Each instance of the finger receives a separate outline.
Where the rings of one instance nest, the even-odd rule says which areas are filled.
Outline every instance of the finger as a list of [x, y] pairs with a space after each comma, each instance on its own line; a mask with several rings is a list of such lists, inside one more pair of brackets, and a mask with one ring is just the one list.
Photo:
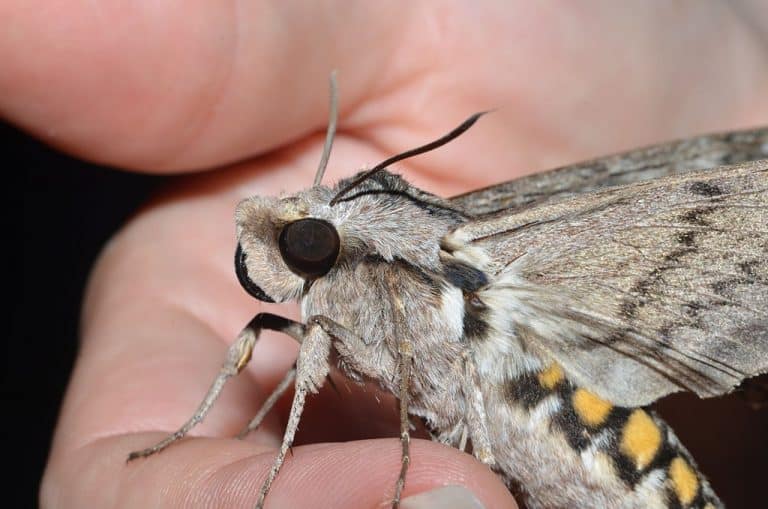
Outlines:
[[[86, 481], [91, 486], [99, 486], [99, 490], [44, 490], [41, 497], [43, 507], [200, 507], [249, 508], [253, 506], [266, 473], [271, 466], [274, 454], [234, 440], [195, 439], [162, 454], [126, 465], [116, 452], [136, 447], [138, 438], [110, 437], [74, 451], [61, 466], [47, 473], [45, 486], [68, 486]], [[392, 495], [400, 461], [400, 447], [396, 439], [302, 446], [294, 448], [267, 498], [267, 508], [304, 507], [351, 509], [386, 507]], [[488, 509], [516, 508], [510, 494], [495, 474], [469, 456], [439, 444], [419, 440], [413, 442], [413, 461], [408, 473], [404, 497], [446, 486], [463, 486]]]
[[0, 33], [0, 61], [4, 62], [0, 79], [0, 114], [49, 142], [86, 158], [130, 168], [165, 169], [201, 168], [221, 164], [275, 147], [324, 125], [326, 114], [328, 72], [337, 67], [343, 77], [343, 104], [358, 103], [363, 92], [384, 83], [370, 81], [374, 71], [389, 56], [398, 37], [397, 26], [406, 10], [393, 3], [361, 5], [333, 2], [311, 3], [273, 2], [186, 2], [182, 8], [174, 2], [100, 2], [97, 7], [88, 3], [14, 1], [0, 4], [0, 18], [8, 29]]
[[[765, 9], [740, 10], [732, 4], [699, 3], [696, 9], [668, 10], [664, 1], [641, 16], [622, 7], [588, 10], [558, 4], [557, 9], [538, 9], [526, 4], [417, 4], [396, 2], [359, 6], [331, 2], [306, 4], [246, 2], [238, 10], [222, 2], [185, 4], [183, 17], [174, 3], [100, 3], [97, 11], [88, 4], [7, 2], [0, 5], [0, 16], [11, 29], [0, 32], [0, 113], [49, 141], [85, 157], [125, 167], [158, 170], [202, 168], [237, 160], [283, 145], [323, 126], [326, 116], [326, 78], [331, 68], [340, 69], [343, 128], [392, 151], [476, 111], [497, 107], [499, 114], [487, 120], [494, 132], [472, 155], [451, 166], [456, 154], [449, 146], [436, 167], [444, 172], [458, 168], [481, 175], [499, 165], [511, 172], [538, 169], [668, 138], [765, 122], [768, 110], [763, 91], [768, 81], [767, 49], [756, 29], [768, 13]], [[695, 32], [680, 31], [683, 26], [697, 26]]]

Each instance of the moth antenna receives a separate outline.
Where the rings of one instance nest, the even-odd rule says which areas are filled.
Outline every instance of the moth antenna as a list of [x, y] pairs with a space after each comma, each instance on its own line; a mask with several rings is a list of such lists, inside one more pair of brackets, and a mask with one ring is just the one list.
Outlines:
[[338, 110], [338, 87], [336, 77], [337, 71], [333, 70], [330, 75], [330, 94], [329, 119], [323, 151], [319, 165], [315, 176], [313, 185], [316, 186], [320, 185], [329, 159], [331, 150], [335, 135], [337, 122]]
[[453, 140], [469, 129], [478, 119], [490, 111], [483, 111], [474, 114], [468, 118], [457, 127], [445, 135], [432, 142], [391, 157], [380, 163], [373, 168], [363, 173], [338, 192], [330, 202], [331, 206], [335, 205], [343, 196], [369, 178], [394, 163], [435, 149]]

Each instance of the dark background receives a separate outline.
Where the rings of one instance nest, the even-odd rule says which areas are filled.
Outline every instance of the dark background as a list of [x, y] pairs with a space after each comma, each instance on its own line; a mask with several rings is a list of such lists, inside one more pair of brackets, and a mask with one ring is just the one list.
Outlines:
[[[4, 216], [7, 236], [4, 250], [11, 255], [4, 268], [13, 285], [4, 292], [13, 309], [10, 314], [11, 332], [7, 336], [5, 360], [2, 375], [2, 432], [5, 467], [11, 469], [10, 495], [3, 507], [36, 507], [37, 493], [60, 403], [76, 353], [79, 307], [89, 269], [103, 244], [153, 191], [172, 179], [129, 173], [90, 164], [71, 158], [41, 144], [23, 133], [0, 123], [0, 145], [10, 206]], [[768, 410], [753, 411], [739, 393], [724, 398], [702, 401], [688, 395], [678, 395], [664, 400], [658, 407], [690, 450], [718, 493], [731, 508], [764, 507], [766, 480], [768, 476]]]

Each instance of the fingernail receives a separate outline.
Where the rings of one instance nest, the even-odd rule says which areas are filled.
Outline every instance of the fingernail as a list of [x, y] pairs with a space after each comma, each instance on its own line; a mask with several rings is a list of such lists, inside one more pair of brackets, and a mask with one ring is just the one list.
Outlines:
[[401, 509], [484, 509], [484, 507], [477, 497], [469, 490], [461, 486], [447, 486], [431, 491], [422, 493], [408, 497], [402, 500], [400, 505]]

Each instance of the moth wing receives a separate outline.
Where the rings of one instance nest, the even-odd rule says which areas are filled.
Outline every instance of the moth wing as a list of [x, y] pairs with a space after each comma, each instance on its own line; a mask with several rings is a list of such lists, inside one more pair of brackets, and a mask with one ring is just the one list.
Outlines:
[[508, 213], [500, 213], [466, 223], [442, 239], [444, 251], [487, 272], [491, 283], [478, 294], [495, 305], [491, 308], [511, 322], [515, 338], [525, 347], [561, 364], [574, 382], [617, 404], [628, 406], [645, 405], [669, 393], [687, 389], [705, 397], [726, 393], [745, 378], [768, 371], [768, 159], [702, 172], [694, 172], [603, 190]]
[[475, 217], [504, 210], [508, 211], [526, 206], [540, 205], [548, 201], [565, 198], [601, 189], [664, 177], [691, 171], [707, 169], [752, 160], [768, 158], [768, 127], [748, 130], [707, 135], [642, 148], [524, 177], [454, 197], [449, 200], [451, 206], [470, 216]]

